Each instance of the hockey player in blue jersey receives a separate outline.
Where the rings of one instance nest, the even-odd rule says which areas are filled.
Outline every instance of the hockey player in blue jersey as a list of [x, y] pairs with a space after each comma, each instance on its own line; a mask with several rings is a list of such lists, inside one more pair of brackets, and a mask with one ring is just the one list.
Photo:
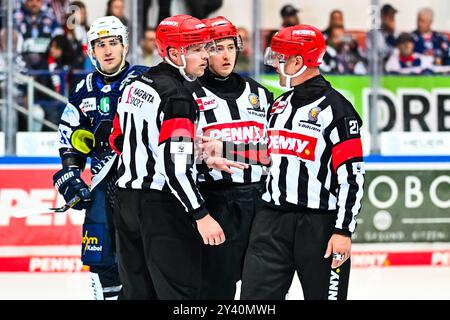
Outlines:
[[[83, 226], [81, 259], [84, 265], [90, 266], [91, 283], [95, 299], [118, 299], [122, 287], [118, 273], [114, 239], [114, 233], [111, 215], [116, 168], [116, 154], [110, 149], [108, 140], [119, 97], [129, 80], [145, 72], [149, 68], [142, 66], [130, 66], [125, 59], [128, 49], [128, 33], [126, 28], [117, 17], [107, 16], [95, 20], [88, 33], [89, 56], [97, 71], [89, 74], [72, 90], [59, 124], [59, 151], [63, 166], [53, 177], [55, 187], [63, 196], [67, 204], [65, 208], [71, 207], [77, 210], [87, 209]], [[92, 181], [90, 187], [79, 177], [89, 157], [91, 160]]]

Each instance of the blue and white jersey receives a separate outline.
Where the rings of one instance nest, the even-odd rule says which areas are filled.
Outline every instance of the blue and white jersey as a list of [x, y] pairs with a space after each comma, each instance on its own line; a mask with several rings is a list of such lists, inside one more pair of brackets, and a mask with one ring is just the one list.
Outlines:
[[[88, 155], [91, 159], [91, 171], [93, 176], [91, 188], [94, 188], [107, 174], [113, 165], [116, 155], [109, 147], [109, 136], [111, 132], [112, 122], [116, 113], [118, 101], [122, 94], [123, 90], [130, 81], [150, 69], [144, 66], [131, 66], [127, 65], [124, 71], [114, 77], [114, 82], [109, 83], [105, 83], [103, 76], [97, 72], [91, 73], [78, 83], [71, 93], [59, 124], [59, 149], [62, 159], [65, 154], [75, 152], [70, 139], [73, 132], [77, 129], [82, 128], [91, 131], [95, 136], [95, 146], [92, 152]], [[77, 156], [81, 156], [78, 152]]]

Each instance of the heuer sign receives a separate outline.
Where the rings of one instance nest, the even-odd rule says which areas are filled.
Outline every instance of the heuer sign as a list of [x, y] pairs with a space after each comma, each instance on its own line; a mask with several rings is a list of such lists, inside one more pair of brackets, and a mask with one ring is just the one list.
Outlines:
[[373, 164], [367, 164], [364, 195], [361, 213], [358, 217], [358, 225], [353, 240], [357, 242], [450, 242], [450, 165], [446, 164], [390, 164], [382, 163], [378, 168]]

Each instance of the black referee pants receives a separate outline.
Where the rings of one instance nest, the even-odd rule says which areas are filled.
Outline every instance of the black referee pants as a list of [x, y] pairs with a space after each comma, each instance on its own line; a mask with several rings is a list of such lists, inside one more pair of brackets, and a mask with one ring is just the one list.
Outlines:
[[290, 288], [295, 271], [297, 271], [305, 299], [320, 300], [334, 299], [345, 300], [347, 296], [348, 285], [350, 270], [350, 258], [339, 268], [331, 269], [332, 258], [324, 259], [328, 242], [333, 233], [336, 218], [335, 214], [321, 214], [307, 211], [302, 212], [282, 211], [265, 206], [263, 210], [257, 212], [253, 223], [248, 250], [245, 259], [241, 291], [241, 300], [268, 299], [283, 300]]
[[119, 264], [119, 273], [122, 280], [124, 299], [198, 299], [200, 294], [202, 263], [202, 239], [195, 226], [192, 218], [184, 209], [177, 199], [171, 194], [153, 190], [135, 190], [118, 188], [114, 212], [117, 236], [116, 235]]
[[236, 289], [236, 283], [241, 279], [244, 256], [247, 249], [251, 225], [255, 214], [262, 206], [262, 202], [261, 197], [264, 185], [260, 183], [228, 186], [224, 187], [209, 187], [205, 185], [200, 185], [200, 191], [205, 200], [207, 208], [210, 214], [221, 226], [225, 233], [226, 241], [222, 244], [218, 246], [204, 246], [203, 281], [202, 279], [201, 299], [228, 300], [234, 300]]

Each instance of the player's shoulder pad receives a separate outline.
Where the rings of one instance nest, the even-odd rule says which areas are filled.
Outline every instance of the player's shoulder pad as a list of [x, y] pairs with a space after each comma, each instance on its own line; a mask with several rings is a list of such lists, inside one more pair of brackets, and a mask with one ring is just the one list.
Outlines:
[[78, 102], [82, 99], [89, 96], [91, 94], [89, 93], [93, 91], [93, 80], [94, 73], [89, 73], [72, 88], [69, 94], [69, 102], [73, 104], [74, 105], [78, 105]]
[[150, 70], [150, 67], [141, 65], [134, 65], [130, 67], [129, 72], [133, 71], [137, 74], [140, 75]]

